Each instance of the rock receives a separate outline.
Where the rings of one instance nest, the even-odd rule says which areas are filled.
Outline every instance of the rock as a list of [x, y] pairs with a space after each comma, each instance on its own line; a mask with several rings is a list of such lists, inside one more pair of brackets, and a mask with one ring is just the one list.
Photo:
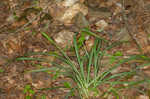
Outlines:
[[82, 12], [84, 16], [85, 15], [88, 13], [88, 12], [87, 8], [85, 6], [78, 3], [74, 5], [66, 10], [64, 14], [59, 18], [59, 21], [66, 23], [64, 24], [71, 23], [72, 20], [74, 16], [80, 12]]
[[99, 28], [97, 29], [103, 29], [107, 27], [108, 25], [108, 23], [104, 20], [100, 20], [94, 24]]
[[53, 3], [50, 7], [49, 9], [50, 11], [51, 16], [56, 20], [61, 22], [65, 24], [66, 25], [70, 24], [72, 23], [72, 19], [80, 12], [82, 12], [84, 16], [87, 15], [88, 11], [88, 8], [83, 4], [78, 1], [80, 0], [65, 0], [61, 2], [60, 1], [58, 2]]
[[53, 37], [55, 41], [60, 47], [64, 48], [72, 45], [73, 41], [73, 38], [74, 32], [72, 32], [68, 30], [63, 30], [61, 31]]

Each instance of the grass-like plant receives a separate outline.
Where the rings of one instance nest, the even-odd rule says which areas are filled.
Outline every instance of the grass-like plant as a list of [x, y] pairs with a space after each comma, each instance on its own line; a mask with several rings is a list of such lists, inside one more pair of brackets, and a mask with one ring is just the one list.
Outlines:
[[[105, 41], [94, 34], [93, 36], [95, 36], [95, 41], [93, 46], [90, 52], [87, 51], [85, 47], [84, 48], [85, 54], [81, 56], [79, 53], [79, 47], [78, 49], [77, 39], [75, 35], [73, 40], [75, 55], [76, 55], [76, 59], [74, 59], [74, 61], [58, 46], [57, 45], [46, 33], [42, 33], [43, 36], [54, 45], [55, 45], [60, 52], [59, 54], [57, 53], [43, 53], [45, 54], [54, 56], [59, 59], [65, 64], [63, 65], [54, 62], [50, 62], [54, 65], [52, 68], [57, 68], [62, 69], [61, 74], [63, 74], [67, 77], [71, 78], [73, 81], [75, 86], [72, 86], [72, 88], [78, 92], [78, 94], [81, 98], [82, 99], [89, 99], [92, 97], [90, 96], [95, 96], [99, 95], [100, 89], [99, 91], [99, 86], [101, 86], [104, 84], [109, 84], [109, 88], [107, 90], [103, 95], [104, 96], [110, 92], [115, 93], [116, 99], [119, 99], [119, 94], [116, 94], [118, 89], [114, 89], [113, 87], [118, 84], [123, 84], [134, 85], [138, 83], [142, 83], [146, 81], [150, 81], [148, 79], [137, 81], [130, 82], [126, 81], [121, 81], [123, 77], [134, 75], [132, 74], [136, 74], [136, 70], [131, 70], [131, 71], [114, 74], [112, 76], [111, 72], [116, 69], [123, 64], [128, 62], [132, 60], [144, 59], [145, 61], [145, 59], [149, 60], [150, 59], [142, 55], [135, 55], [128, 57], [130, 58], [125, 58], [117, 61], [113, 66], [108, 66], [108, 69], [104, 71], [102, 71], [103, 66], [101, 62], [103, 60], [103, 56], [104, 56], [106, 52], [115, 46], [119, 44], [117, 43], [113, 43], [110, 45], [108, 45], [104, 48], [102, 48], [103, 45]], [[45, 61], [44, 59], [22, 57], [18, 58], [16, 59], [18, 60], [32, 60]], [[50, 70], [51, 68], [43, 68], [45, 69], [35, 70], [37, 71], [41, 71]], [[148, 64], [142, 65], [142, 67], [145, 66], [150, 65], [149, 62]], [[92, 33], [93, 32], [85, 31], [86, 32]], [[140, 66], [137, 68], [138, 69]], [[116, 80], [111, 80], [114, 79]], [[61, 56], [60, 54], [61, 52]]]

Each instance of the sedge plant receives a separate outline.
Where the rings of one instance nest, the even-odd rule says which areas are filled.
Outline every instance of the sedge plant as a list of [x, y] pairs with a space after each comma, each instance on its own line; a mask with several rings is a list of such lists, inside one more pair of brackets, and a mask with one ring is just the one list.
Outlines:
[[[50, 68], [46, 68], [38, 70], [35, 71], [41, 71], [50, 70], [53, 68], [58, 68], [62, 70], [61, 73], [67, 77], [71, 78], [75, 85], [75, 88], [73, 85], [72, 88], [74, 88], [80, 97], [82, 99], [89, 99], [94, 96], [98, 96], [100, 94], [100, 90], [98, 88], [104, 84], [109, 84], [110, 86], [107, 91], [102, 95], [104, 96], [108, 94], [108, 92], [113, 92], [116, 97], [116, 99], [119, 99], [119, 94], [117, 94], [118, 89], [114, 89], [113, 87], [118, 84], [124, 84], [133, 85], [138, 83], [139, 82], [143, 83], [143, 82], [148, 81], [150, 80], [135, 81], [131, 82], [125, 81], [121, 81], [122, 78], [135, 74], [136, 72], [135, 70], [126, 72], [119, 73], [111, 75], [111, 72], [116, 69], [123, 64], [128, 62], [132, 60], [146, 59], [148, 58], [141, 56], [143, 55], [135, 55], [128, 57], [130, 58], [125, 58], [117, 61], [114, 65], [110, 67], [106, 70], [105, 71], [101, 71], [101, 70], [103, 67], [102, 63], [100, 62], [103, 60], [103, 56], [104, 56], [107, 50], [109, 50], [115, 46], [119, 44], [118, 43], [114, 43], [110, 45], [108, 45], [107, 41], [100, 38], [96, 35], [94, 44], [91, 50], [89, 51], [87, 51], [85, 47], [83, 48], [85, 52], [84, 55], [80, 55], [79, 51], [79, 47], [77, 41], [76, 34], [74, 37], [73, 41], [75, 54], [76, 56], [75, 62], [52, 40], [46, 33], [42, 33], [43, 36], [51, 43], [56, 46], [60, 53], [43, 53], [45, 54], [54, 56], [63, 62], [65, 64], [60, 64], [53, 62], [50, 63], [54, 65], [54, 67]], [[36, 58], [37, 59], [32, 58], [22, 57], [21, 58], [17, 58], [17, 60], [32, 60], [45, 61], [44, 59], [40, 59]], [[103, 47], [102, 45], [103, 45], [106, 41], [107, 45], [105, 48], [101, 48]], [[118, 80], [112, 81], [112, 79], [116, 79]], [[141, 66], [147, 66], [148, 64], [144, 65]], [[88, 31], [86, 31], [89, 33], [92, 33]], [[61, 56], [60, 54], [61, 52]]]

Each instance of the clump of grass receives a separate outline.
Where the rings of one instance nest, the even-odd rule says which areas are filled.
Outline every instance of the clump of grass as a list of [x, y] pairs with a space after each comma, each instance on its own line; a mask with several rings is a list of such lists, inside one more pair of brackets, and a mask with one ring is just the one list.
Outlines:
[[[81, 98], [82, 99], [90, 99], [92, 95], [93, 96], [98, 96], [100, 91], [98, 88], [98, 86], [100, 86], [104, 84], [109, 84], [108, 92], [112, 92], [117, 98], [115, 99], [119, 99], [119, 94], [117, 93], [118, 89], [116, 89], [112, 88], [116, 85], [121, 84], [135, 85], [138, 83], [142, 83], [150, 80], [135, 81], [131, 82], [125, 81], [121, 81], [124, 77], [132, 75], [136, 73], [136, 70], [134, 70], [126, 72], [119, 73], [111, 75], [111, 72], [116, 69], [123, 64], [128, 62], [132, 60], [145, 59], [149, 60], [150, 59], [142, 55], [134, 55], [124, 59], [118, 60], [118, 62], [106, 70], [102, 72], [100, 72], [103, 67], [101, 63], [105, 54], [107, 50], [109, 50], [115, 46], [119, 44], [118, 43], [114, 43], [108, 46], [102, 50], [102, 47], [103, 41], [107, 43], [106, 40], [99, 38], [96, 34], [96, 37], [94, 33], [92, 36], [95, 36], [95, 41], [93, 46], [90, 52], [87, 51], [85, 47], [84, 51], [85, 49], [85, 54], [81, 56], [79, 53], [79, 49], [77, 43], [77, 39], [75, 35], [73, 40], [74, 44], [74, 49], [76, 56], [76, 62], [75, 62], [58, 46], [57, 45], [46, 33], [42, 33], [43, 36], [51, 43], [56, 46], [59, 51], [60, 51], [61, 55], [56, 53], [43, 53], [45, 54], [54, 56], [59, 59], [65, 64], [63, 65], [58, 64], [54, 62], [51, 63], [56, 66], [53, 68], [58, 68], [62, 70], [61, 73], [62, 74], [72, 79], [76, 86], [72, 86], [72, 88], [78, 92], [78, 94]], [[24, 57], [20, 58], [17, 58], [17, 60], [33, 60], [44, 61], [46, 60], [35, 58], [29, 58]], [[38, 71], [42, 71], [49, 70], [52, 68], [43, 68], [45, 69], [35, 70]], [[103, 95], [104, 96], [105, 96], [109, 93], [105, 92]], [[85, 32], [91, 33], [93, 33], [86, 30]], [[147, 64], [143, 65], [141, 67], [149, 65]], [[112, 79], [116, 79], [118, 80], [112, 81]], [[138, 66], [137, 70], [139, 68]]]

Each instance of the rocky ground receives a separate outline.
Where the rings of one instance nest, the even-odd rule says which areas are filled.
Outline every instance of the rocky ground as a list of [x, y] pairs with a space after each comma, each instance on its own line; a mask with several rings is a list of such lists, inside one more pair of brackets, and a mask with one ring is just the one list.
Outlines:
[[[89, 28], [93, 32], [111, 42], [128, 41], [129, 43], [121, 45], [108, 52], [113, 54], [117, 51], [122, 52], [124, 56], [130, 55], [143, 54], [149, 56], [150, 54], [150, 0], [0, 0], [0, 81], [0, 99], [30, 99], [26, 97], [31, 95], [31, 99], [60, 99], [64, 99], [69, 89], [63, 88], [55, 88], [51, 90], [38, 90], [44, 88], [51, 88], [61, 86], [66, 80], [69, 81], [71, 80], [62, 76], [57, 78], [54, 73], [48, 72], [26, 72], [28, 71], [35, 70], [43, 67], [53, 67], [53, 65], [44, 62], [34, 61], [16, 61], [16, 58], [19, 57], [36, 52], [50, 52], [56, 51], [56, 48], [51, 44], [42, 36], [42, 32], [46, 33], [63, 49], [67, 49], [71, 47], [73, 43], [73, 35], [76, 33], [81, 33], [81, 29], [85, 28]], [[150, 85], [146, 83], [143, 84], [128, 90], [124, 90], [122, 94], [126, 95], [127, 98], [119, 98], [122, 99], [150, 99]], [[139, 75], [143, 76], [134, 76], [131, 80], [137, 79], [141, 79], [144, 77], [150, 77], [150, 70], [149, 66], [142, 69]], [[90, 36], [89, 38], [88, 35], [85, 44], [89, 49], [93, 43], [94, 37]], [[125, 65], [112, 72], [112, 74], [122, 71], [131, 69], [129, 65]], [[56, 61], [58, 60], [51, 56], [34, 55], [30, 55], [30, 57], [43, 57], [51, 61]], [[115, 96], [109, 95], [111, 96], [98, 98], [99, 99], [117, 99], [113, 97]], [[73, 96], [68, 99], [78, 99], [78, 96]], [[25, 89], [29, 89], [31, 92], [25, 92]], [[108, 62], [107, 57], [103, 62]], [[135, 65], [137, 62], [134, 62]]]

